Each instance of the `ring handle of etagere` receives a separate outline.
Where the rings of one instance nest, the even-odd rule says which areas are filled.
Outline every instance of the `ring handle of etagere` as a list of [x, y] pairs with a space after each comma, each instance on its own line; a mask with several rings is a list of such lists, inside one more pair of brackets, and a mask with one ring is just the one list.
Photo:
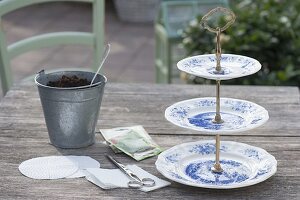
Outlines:
[[[217, 63], [216, 65], [216, 69], [215, 73], [222, 73], [221, 64], [220, 66], [221, 54], [221, 41], [220, 36], [221, 38], [221, 32], [223, 32], [224, 31], [234, 23], [236, 18], [235, 14], [230, 10], [226, 8], [220, 7], [216, 7], [208, 12], [207, 14], [202, 17], [201, 22], [202, 27], [213, 33], [216, 33], [216, 53], [215, 51]], [[214, 28], [209, 26], [208, 23], [209, 18], [215, 14], [218, 13], [222, 13], [226, 16], [224, 17], [229, 17], [226, 24], [222, 27], [218, 27]]]
[[[206, 29], [211, 32], [216, 33], [216, 47], [215, 51], [216, 57], [216, 67], [214, 73], [217, 74], [222, 74], [225, 72], [222, 70], [221, 63], [221, 56], [222, 52], [221, 45], [221, 33], [234, 23], [236, 18], [235, 14], [230, 10], [226, 8], [221, 7], [217, 7], [208, 12], [206, 15], [204, 15], [201, 21], [201, 25]], [[218, 12], [224, 13], [225, 16], [229, 16], [230, 17], [226, 24], [222, 27], [219, 27], [213, 28], [208, 25], [208, 19], [216, 13], [220, 13]], [[220, 80], [216, 80], [216, 114], [214, 119], [213, 122], [214, 123], [220, 124], [224, 122], [221, 117], [220, 110]], [[216, 153], [215, 163], [211, 170], [216, 173], [221, 173], [223, 170], [220, 163], [220, 136], [218, 133], [216, 136], [216, 145], [215, 143], [216, 151], [215, 155]]]
[[[217, 7], [211, 10], [206, 14], [202, 17], [201, 22], [201, 23], [203, 27], [211, 32], [217, 33], [219, 31], [218, 29], [222, 32], [231, 26], [235, 21], [236, 17], [235, 15], [230, 9], [222, 7]], [[219, 13], [217, 12], [221, 12], [225, 14], [226, 15], [227, 13], [229, 17], [230, 17], [225, 25], [221, 28], [216, 28], [211, 27], [207, 24], [209, 17], [213, 16], [215, 13]]]

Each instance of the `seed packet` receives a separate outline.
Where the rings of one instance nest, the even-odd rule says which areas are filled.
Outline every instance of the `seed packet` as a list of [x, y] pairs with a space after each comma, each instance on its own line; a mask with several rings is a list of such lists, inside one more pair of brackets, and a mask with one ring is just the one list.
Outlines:
[[118, 150], [123, 152], [138, 161], [142, 160], [146, 158], [154, 156], [159, 154], [162, 150], [152, 139], [142, 126], [134, 126], [130, 127], [122, 127], [111, 129], [101, 129], [100, 131], [104, 138], [110, 145], [114, 151]]
[[112, 144], [105, 140], [106, 141], [101, 142], [104, 144], [111, 147], [111, 149], [115, 152], [113, 153], [119, 154], [117, 153], [121, 153], [123, 152], [112, 145]]

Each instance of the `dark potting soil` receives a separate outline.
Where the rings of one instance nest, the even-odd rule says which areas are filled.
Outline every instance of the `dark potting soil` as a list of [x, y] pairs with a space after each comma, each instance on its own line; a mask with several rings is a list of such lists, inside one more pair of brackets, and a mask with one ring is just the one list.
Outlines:
[[70, 77], [68, 76], [63, 75], [59, 80], [55, 81], [49, 81], [47, 84], [47, 86], [54, 87], [66, 88], [69, 87], [77, 87], [90, 85], [90, 81], [89, 81], [85, 78], [80, 78], [75, 75]]

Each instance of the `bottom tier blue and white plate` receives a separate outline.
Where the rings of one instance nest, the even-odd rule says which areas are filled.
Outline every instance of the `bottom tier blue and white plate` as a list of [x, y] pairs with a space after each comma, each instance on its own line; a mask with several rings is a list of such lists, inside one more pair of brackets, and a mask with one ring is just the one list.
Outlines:
[[220, 162], [224, 172], [218, 173], [211, 172], [211, 168], [215, 162], [215, 140], [204, 140], [195, 142], [180, 144], [169, 149], [160, 154], [155, 164], [158, 171], [167, 178], [180, 183], [187, 185], [198, 187], [218, 189], [227, 189], [243, 187], [253, 185], [263, 181], [275, 174], [277, 167], [277, 162], [274, 156], [273, 156], [263, 149], [245, 144], [231, 141], [221, 141], [220, 154]]

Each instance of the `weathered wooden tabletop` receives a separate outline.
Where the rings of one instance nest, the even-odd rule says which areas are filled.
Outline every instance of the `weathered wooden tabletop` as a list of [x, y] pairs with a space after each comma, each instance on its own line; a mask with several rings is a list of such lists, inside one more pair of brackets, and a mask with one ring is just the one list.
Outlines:
[[[39, 98], [36, 87], [30, 83], [23, 83], [13, 87], [1, 101], [0, 108], [0, 199], [290, 199], [300, 199], [300, 109], [298, 88], [294, 87], [223, 86], [221, 90], [221, 96], [248, 100], [264, 106], [269, 112], [270, 118], [266, 124], [254, 130], [232, 135], [224, 135], [221, 139], [241, 142], [263, 148], [276, 157], [278, 164], [278, 171], [273, 177], [259, 184], [239, 189], [223, 190], [215, 190], [192, 187], [172, 182], [171, 186], [147, 193], [132, 189], [125, 189], [103, 190], [82, 178], [74, 179], [46, 180], [35, 180], [27, 178], [18, 172], [18, 167], [21, 162], [34, 157], [54, 155], [85, 155], [93, 157], [100, 162], [102, 168], [115, 168], [103, 154], [113, 154], [112, 150], [102, 144], [103, 139], [97, 134], [97, 143], [87, 148], [69, 150], [56, 148], [50, 144]], [[96, 128], [109, 128], [142, 124], [156, 142], [166, 149], [181, 143], [214, 138], [214, 137], [194, 131], [181, 128], [173, 125], [164, 119], [164, 109], [177, 101], [199, 97], [215, 96], [215, 86], [162, 85], [142, 84], [107, 84], [98, 123]], [[164, 178], [155, 168], [156, 157], [137, 162], [127, 156], [119, 154], [114, 156], [122, 162], [128, 164], [136, 164], [157, 176]]]

